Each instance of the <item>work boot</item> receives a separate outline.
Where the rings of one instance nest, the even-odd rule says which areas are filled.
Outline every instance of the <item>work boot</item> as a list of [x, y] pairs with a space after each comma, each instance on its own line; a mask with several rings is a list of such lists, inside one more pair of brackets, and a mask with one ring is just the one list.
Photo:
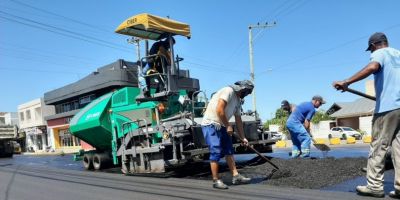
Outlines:
[[367, 171], [367, 167], [362, 167], [361, 170], [362, 172], [366, 173]]
[[217, 179], [219, 180], [214, 180], [213, 183], [213, 188], [220, 189], [228, 189], [228, 186], [221, 181], [223, 180]]
[[250, 183], [251, 179], [251, 178], [244, 177], [243, 175], [239, 174], [235, 175], [237, 176], [233, 176], [232, 180], [232, 184], [236, 185], [239, 184], [246, 184]]
[[383, 190], [375, 190], [371, 189], [367, 186], [357, 186], [356, 189], [358, 195], [364, 196], [368, 196], [380, 198], [383, 198], [385, 195]]
[[400, 191], [397, 190], [393, 190], [395, 191], [391, 191], [389, 194], [389, 197], [397, 199], [400, 199]]

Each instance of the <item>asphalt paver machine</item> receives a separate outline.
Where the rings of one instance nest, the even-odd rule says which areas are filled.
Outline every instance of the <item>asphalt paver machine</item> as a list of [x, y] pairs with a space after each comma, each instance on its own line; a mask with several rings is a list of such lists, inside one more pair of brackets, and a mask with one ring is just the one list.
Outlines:
[[[180, 69], [179, 64], [183, 59], [175, 55], [172, 40], [173, 36], [191, 37], [189, 25], [166, 18], [156, 16], [144, 13], [126, 19], [116, 30], [117, 33], [135, 37], [141, 39], [135, 41], [156, 41], [167, 38], [171, 45], [171, 66], [162, 66], [165, 70], [161, 73], [152, 74], [148, 77], [151, 81], [151, 93], [150, 97], [143, 96], [141, 90], [137, 87], [126, 87], [109, 93], [96, 99], [78, 112], [70, 122], [70, 129], [72, 134], [94, 147], [95, 150], [84, 152], [83, 163], [85, 168], [99, 170], [111, 166], [120, 166], [123, 173], [128, 174], [155, 173], [163, 173], [175, 167], [200, 160], [208, 159], [208, 150], [200, 126], [202, 114], [207, 104], [206, 94], [201, 91], [199, 80], [189, 76], [189, 71]], [[261, 122], [255, 116], [242, 115], [246, 137], [252, 146], [261, 152], [272, 152], [271, 146], [275, 141], [269, 139], [268, 134], [261, 129]], [[240, 145], [240, 141], [234, 141], [236, 153], [246, 153], [251, 152]], [[144, 67], [146, 60], [155, 55], [146, 55], [138, 61], [140, 70]]]

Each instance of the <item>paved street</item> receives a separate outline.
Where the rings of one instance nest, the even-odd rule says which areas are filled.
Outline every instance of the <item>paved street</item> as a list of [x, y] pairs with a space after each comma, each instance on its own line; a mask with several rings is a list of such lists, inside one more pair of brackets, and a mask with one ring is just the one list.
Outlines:
[[[362, 176], [359, 179], [351, 181], [332, 187], [319, 190], [315, 190], [275, 187], [259, 184], [255, 184], [235, 186], [231, 186], [229, 190], [222, 191], [213, 189], [209, 180], [202, 180], [178, 178], [154, 178], [148, 177], [126, 176], [116, 173], [94, 172], [83, 171], [80, 162], [73, 162], [70, 155], [64, 156], [47, 156], [17, 155], [12, 159], [0, 159], [0, 200], [36, 200], [93, 199], [111, 199], [115, 200], [122, 199], [294, 199], [298, 200], [327, 199], [369, 199], [359, 197], [353, 192], [348, 192], [354, 190], [354, 184], [361, 183], [365, 181]], [[365, 144], [360, 146], [351, 148], [345, 146], [333, 148], [331, 155], [335, 155], [339, 157], [346, 152], [364, 153], [368, 152]], [[288, 148], [284, 149], [277, 149], [273, 155], [287, 155]], [[390, 187], [392, 177], [388, 176], [387, 185]], [[244, 159], [251, 155], [240, 155], [238, 159]]]
[[13, 165], [8, 165], [3, 162], [0, 166], [0, 187], [1, 199], [8, 200], [32, 200], [36, 199], [45, 200], [93, 199], [97, 200], [122, 199], [294, 199], [298, 200], [305, 199], [359, 199], [354, 193], [342, 192], [333, 192], [270, 187], [255, 184], [251, 185], [235, 186], [226, 191], [215, 190], [210, 187], [210, 181], [169, 178], [156, 178], [125, 176], [118, 174], [88, 172], [50, 168], [39, 166]]

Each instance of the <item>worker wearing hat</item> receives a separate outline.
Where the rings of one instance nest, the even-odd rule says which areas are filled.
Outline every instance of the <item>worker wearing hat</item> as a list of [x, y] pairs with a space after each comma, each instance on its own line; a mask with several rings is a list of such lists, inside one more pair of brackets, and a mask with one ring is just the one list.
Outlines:
[[210, 154], [210, 164], [213, 180], [213, 187], [219, 189], [228, 189], [228, 186], [221, 181], [218, 176], [218, 161], [225, 156], [225, 159], [232, 173], [232, 183], [235, 184], [249, 183], [251, 179], [244, 176], [238, 173], [233, 155], [234, 151], [232, 143], [233, 127], [230, 125], [229, 120], [232, 116], [235, 116], [236, 127], [236, 131], [244, 145], [248, 145], [248, 142], [244, 135], [243, 124], [241, 118], [241, 103], [244, 98], [251, 93], [254, 87], [253, 82], [246, 80], [242, 81], [239, 81], [232, 85], [222, 88], [213, 95], [206, 109], [202, 123], [202, 129], [205, 140], [209, 146]]
[[292, 148], [292, 158], [303, 157], [309, 157], [310, 155], [311, 138], [309, 132], [310, 124], [311, 120], [315, 113], [315, 108], [319, 108], [322, 104], [326, 103], [321, 96], [317, 95], [312, 98], [311, 102], [305, 102], [298, 105], [294, 111], [290, 115], [287, 121], [286, 126], [290, 133], [292, 142], [293, 143]]
[[378, 197], [384, 197], [384, 180], [383, 176], [385, 167], [385, 159], [387, 155], [387, 151], [392, 147], [392, 159], [395, 171], [394, 190], [389, 193], [390, 198], [391, 197], [400, 199], [400, 117], [400, 51], [389, 47], [387, 38], [384, 33], [378, 32], [370, 36], [368, 43], [368, 47], [365, 51], [371, 51], [370, 62], [361, 70], [349, 78], [342, 81], [335, 81], [332, 86], [339, 90], [346, 91], [349, 85], [366, 78], [373, 73], [374, 79], [376, 99], [376, 104], [372, 124], [372, 141], [370, 145], [370, 153], [368, 158], [367, 171], [367, 185], [363, 186], [357, 186], [356, 190], [359, 195]]
[[295, 105], [291, 104], [286, 100], [283, 100], [281, 103], [281, 109], [287, 112], [289, 116], [294, 110], [295, 108]]

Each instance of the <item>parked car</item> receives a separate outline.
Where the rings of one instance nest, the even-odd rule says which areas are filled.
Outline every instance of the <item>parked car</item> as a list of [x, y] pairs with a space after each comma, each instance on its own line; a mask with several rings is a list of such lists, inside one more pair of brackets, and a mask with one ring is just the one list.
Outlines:
[[273, 131], [269, 131], [270, 136], [272, 136], [269, 138], [279, 140], [285, 140], [287, 139], [285, 134], [284, 134], [280, 132]]
[[361, 133], [349, 127], [334, 127], [330, 130], [330, 134], [328, 136], [329, 140], [331, 138], [340, 138], [344, 140], [345, 140], [349, 137], [353, 137], [357, 140], [360, 140], [361, 138]]

